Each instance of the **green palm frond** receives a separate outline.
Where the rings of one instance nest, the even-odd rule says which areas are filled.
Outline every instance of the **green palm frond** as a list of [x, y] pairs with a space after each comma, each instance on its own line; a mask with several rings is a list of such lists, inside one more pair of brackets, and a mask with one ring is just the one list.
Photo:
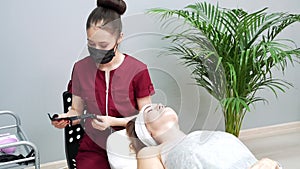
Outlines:
[[234, 127], [229, 126], [230, 130], [234, 128], [240, 128], [245, 112], [250, 111], [250, 105], [259, 101], [268, 102], [265, 98], [255, 96], [259, 90], [270, 89], [277, 96], [278, 91], [284, 91], [293, 85], [283, 80], [274, 78], [272, 73], [274, 68], [284, 72], [289, 63], [299, 62], [300, 56], [300, 50], [291, 39], [281, 40], [276, 37], [289, 26], [294, 23], [300, 21], [300, 15], [296, 14], [290, 14], [281, 12], [277, 13], [267, 13], [267, 7], [252, 13], [248, 13], [242, 9], [223, 9], [218, 6], [203, 2], [189, 5], [182, 9], [175, 10], [158, 8], [149, 10], [150, 14], [159, 14], [162, 21], [169, 23], [173, 22], [170, 18], [183, 19], [185, 23], [190, 25], [190, 28], [178, 33], [173, 32], [164, 38], [170, 39], [174, 45], [168, 49], [170, 55], [179, 55], [182, 59], [184, 64], [193, 68], [193, 77], [198, 85], [203, 87], [213, 96], [220, 101], [224, 114], [226, 124], [231, 122]]

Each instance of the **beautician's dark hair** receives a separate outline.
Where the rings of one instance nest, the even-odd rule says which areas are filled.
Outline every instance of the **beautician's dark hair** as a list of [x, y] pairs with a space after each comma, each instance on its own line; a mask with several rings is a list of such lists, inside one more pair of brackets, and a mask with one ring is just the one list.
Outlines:
[[135, 124], [136, 118], [134, 118], [128, 122], [126, 126], [126, 131], [129, 138], [131, 142], [130, 147], [131, 148], [135, 151], [136, 155], [142, 148], [146, 147], [146, 145], [142, 143], [142, 141], [138, 138], [136, 133], [135, 130]]
[[97, 0], [97, 8], [94, 9], [89, 16], [87, 20], [86, 27], [86, 29], [89, 29], [93, 24], [97, 24], [99, 22], [103, 21], [103, 25], [110, 23], [107, 29], [111, 34], [115, 34], [116, 33], [120, 34], [122, 30], [122, 28], [121, 15], [125, 13], [126, 9], [126, 3], [122, 0]]

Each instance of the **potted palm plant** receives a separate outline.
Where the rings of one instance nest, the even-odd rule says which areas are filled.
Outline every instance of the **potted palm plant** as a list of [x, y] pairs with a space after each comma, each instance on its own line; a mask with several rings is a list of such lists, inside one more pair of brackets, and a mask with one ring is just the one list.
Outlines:
[[168, 53], [173, 54], [180, 55], [186, 65], [193, 68], [193, 75], [197, 84], [203, 87], [213, 96], [218, 100], [221, 106], [225, 121], [225, 131], [238, 136], [246, 112], [250, 112], [250, 106], [259, 101], [268, 101], [264, 98], [257, 96], [257, 91], [268, 88], [277, 96], [278, 91], [285, 91], [288, 87], [293, 86], [289, 82], [273, 77], [272, 71], [275, 67], [280, 71], [284, 72], [289, 62], [292, 64], [299, 61], [300, 51], [292, 40], [286, 39], [278, 39], [277, 36], [290, 25], [300, 21], [300, 15], [296, 14], [282, 13], [267, 13], [267, 8], [262, 9], [252, 13], [248, 13], [242, 9], [224, 9], [216, 5], [209, 4], [205, 3], [197, 3], [187, 6], [183, 9], [177, 10], [157, 8], [149, 10], [149, 13], [160, 15], [162, 21], [167, 22], [169, 18], [174, 17], [181, 18], [193, 27], [193, 31], [186, 30], [179, 33], [172, 33], [165, 37], [172, 40], [174, 45], [169, 48]]

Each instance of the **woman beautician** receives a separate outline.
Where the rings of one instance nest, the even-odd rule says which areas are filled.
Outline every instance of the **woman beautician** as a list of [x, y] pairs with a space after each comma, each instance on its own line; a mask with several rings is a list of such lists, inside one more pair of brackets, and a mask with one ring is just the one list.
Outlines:
[[[122, 40], [123, 35], [122, 31], [121, 15], [125, 12], [126, 8], [125, 2], [121, 0], [97, 0], [97, 6], [89, 16], [86, 25], [89, 56], [88, 56], [74, 64], [71, 85], [71, 91], [73, 95], [72, 108], [68, 113], [60, 114], [60, 117], [79, 115], [85, 110], [89, 113], [98, 114], [97, 119], [87, 119], [85, 122], [85, 134], [82, 138], [76, 159], [77, 169], [97, 168], [106, 169], [110, 168], [105, 148], [107, 138], [113, 130], [123, 129], [129, 120], [133, 118], [143, 106], [151, 102], [150, 96], [155, 92], [146, 65], [132, 57], [119, 51], [118, 46]], [[52, 122], [56, 128], [64, 128], [70, 122], [66, 121]]]

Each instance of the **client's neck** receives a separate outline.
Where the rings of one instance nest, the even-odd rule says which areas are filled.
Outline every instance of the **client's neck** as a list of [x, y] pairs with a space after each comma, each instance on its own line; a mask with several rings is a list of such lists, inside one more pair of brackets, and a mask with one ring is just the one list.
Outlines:
[[186, 134], [181, 131], [178, 127], [175, 126], [171, 128], [166, 132], [162, 134], [155, 136], [155, 140], [160, 144], [172, 141], [179, 139], [180, 139], [186, 136]]

